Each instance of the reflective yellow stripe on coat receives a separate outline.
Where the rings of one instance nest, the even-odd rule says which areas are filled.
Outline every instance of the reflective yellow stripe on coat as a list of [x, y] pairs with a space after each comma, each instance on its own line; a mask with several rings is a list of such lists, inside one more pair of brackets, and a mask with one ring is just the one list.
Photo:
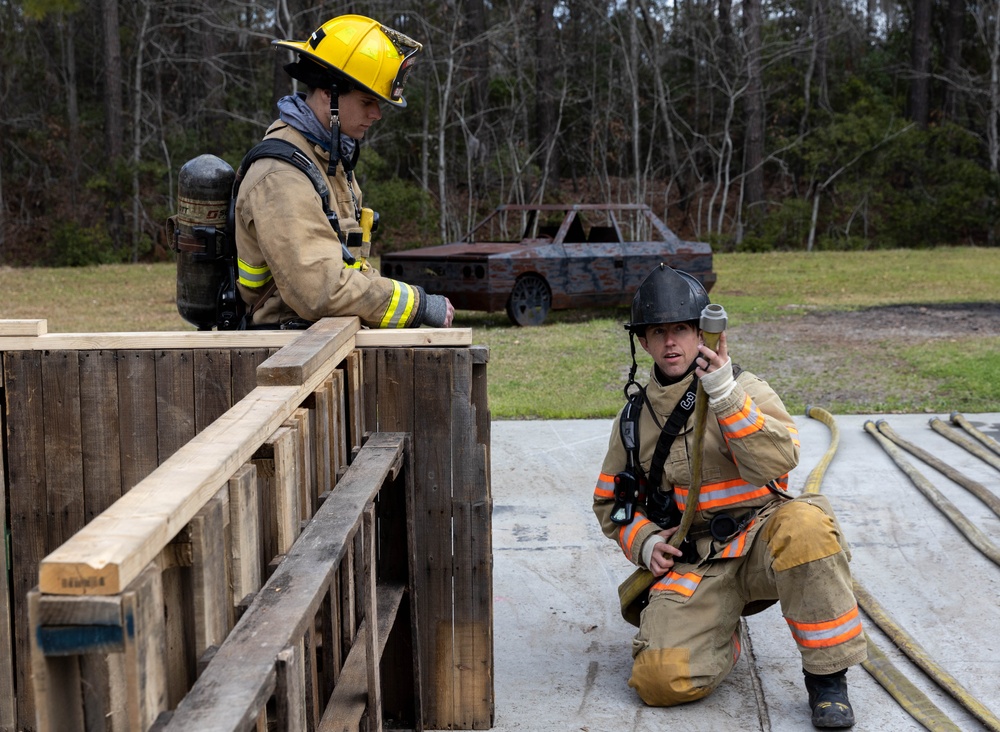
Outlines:
[[393, 292], [388, 306], [379, 324], [379, 328], [401, 328], [406, 327], [417, 298], [414, 288], [405, 283], [394, 280], [390, 280], [393, 286]]
[[242, 259], [238, 259], [238, 280], [240, 284], [252, 289], [257, 289], [267, 284], [272, 278], [271, 270], [266, 264], [259, 266], [254, 266], [249, 264]]

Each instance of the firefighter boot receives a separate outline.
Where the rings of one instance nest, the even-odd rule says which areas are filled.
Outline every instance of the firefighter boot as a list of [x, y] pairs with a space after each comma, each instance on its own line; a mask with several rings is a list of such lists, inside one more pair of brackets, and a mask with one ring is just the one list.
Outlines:
[[804, 671], [806, 688], [808, 693], [813, 725], [818, 728], [849, 728], [855, 724], [855, 716], [847, 694], [846, 669], [835, 673], [826, 675], [817, 675]]

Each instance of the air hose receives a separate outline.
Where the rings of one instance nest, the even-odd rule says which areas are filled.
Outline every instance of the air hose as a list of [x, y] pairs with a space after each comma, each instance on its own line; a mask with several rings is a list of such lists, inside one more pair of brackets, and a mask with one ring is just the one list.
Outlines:
[[875, 438], [892, 459], [924, 496], [955, 525], [962, 534], [981, 552], [993, 562], [1000, 565], [1000, 549], [982, 532], [946, 497], [923, 475], [907, 460], [886, 433], [894, 433], [881, 419], [877, 425], [870, 420], [864, 424], [864, 429]]
[[961, 434], [938, 418], [932, 418], [929, 422], [930, 427], [935, 431], [989, 464], [1000, 471], [1000, 455], [995, 454], [990, 450]]
[[[920, 645], [896, 623], [875, 599], [854, 579], [854, 592], [860, 606], [893, 643], [933, 680], [994, 732], [1000, 732], [1000, 721], [992, 713], [976, 700], [924, 652]], [[902, 708], [924, 727], [935, 732], [939, 730], [950, 732], [960, 729], [926, 695], [903, 675], [866, 634], [868, 657], [861, 665], [899, 703]], [[809, 475], [803, 493], [818, 493], [826, 470], [839, 444], [839, 430], [833, 417], [829, 412], [820, 408], [806, 406], [806, 415], [825, 424], [831, 430], [831, 443], [825, 455]]]
[[1000, 443], [982, 432], [969, 423], [961, 413], [953, 412], [950, 416], [950, 421], [963, 429], [978, 440], [995, 453], [1000, 454]]

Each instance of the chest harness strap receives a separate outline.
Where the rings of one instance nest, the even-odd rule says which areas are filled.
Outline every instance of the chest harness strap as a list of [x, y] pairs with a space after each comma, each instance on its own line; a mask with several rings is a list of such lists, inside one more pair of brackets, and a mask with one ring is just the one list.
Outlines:
[[[664, 528], [676, 525], [680, 519], [680, 513], [673, 500], [672, 493], [665, 493], [660, 490], [664, 466], [673, 442], [693, 412], [696, 398], [697, 378], [695, 378], [662, 427], [654, 451], [648, 476], [644, 474], [639, 455], [639, 419], [643, 403], [649, 401], [644, 388], [640, 387], [629, 394], [627, 403], [619, 423], [620, 436], [626, 452], [626, 469], [615, 476], [615, 503], [612, 510], [611, 519], [615, 524], [624, 525], [631, 523], [634, 518], [637, 506], [643, 506], [649, 519]], [[656, 418], [650, 404], [650, 411], [655, 422]]]

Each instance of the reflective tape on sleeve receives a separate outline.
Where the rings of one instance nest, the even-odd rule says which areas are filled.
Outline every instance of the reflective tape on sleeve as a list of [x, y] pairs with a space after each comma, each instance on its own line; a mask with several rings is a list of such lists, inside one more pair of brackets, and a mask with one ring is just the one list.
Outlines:
[[266, 264], [259, 266], [254, 266], [247, 263], [243, 260], [239, 258], [238, 263], [238, 280], [240, 284], [252, 289], [258, 289], [269, 283], [272, 278], [271, 270]]
[[390, 280], [393, 286], [393, 291], [388, 305], [384, 314], [379, 323], [379, 328], [401, 328], [406, 327], [417, 298], [414, 288], [405, 283], [394, 280]]

